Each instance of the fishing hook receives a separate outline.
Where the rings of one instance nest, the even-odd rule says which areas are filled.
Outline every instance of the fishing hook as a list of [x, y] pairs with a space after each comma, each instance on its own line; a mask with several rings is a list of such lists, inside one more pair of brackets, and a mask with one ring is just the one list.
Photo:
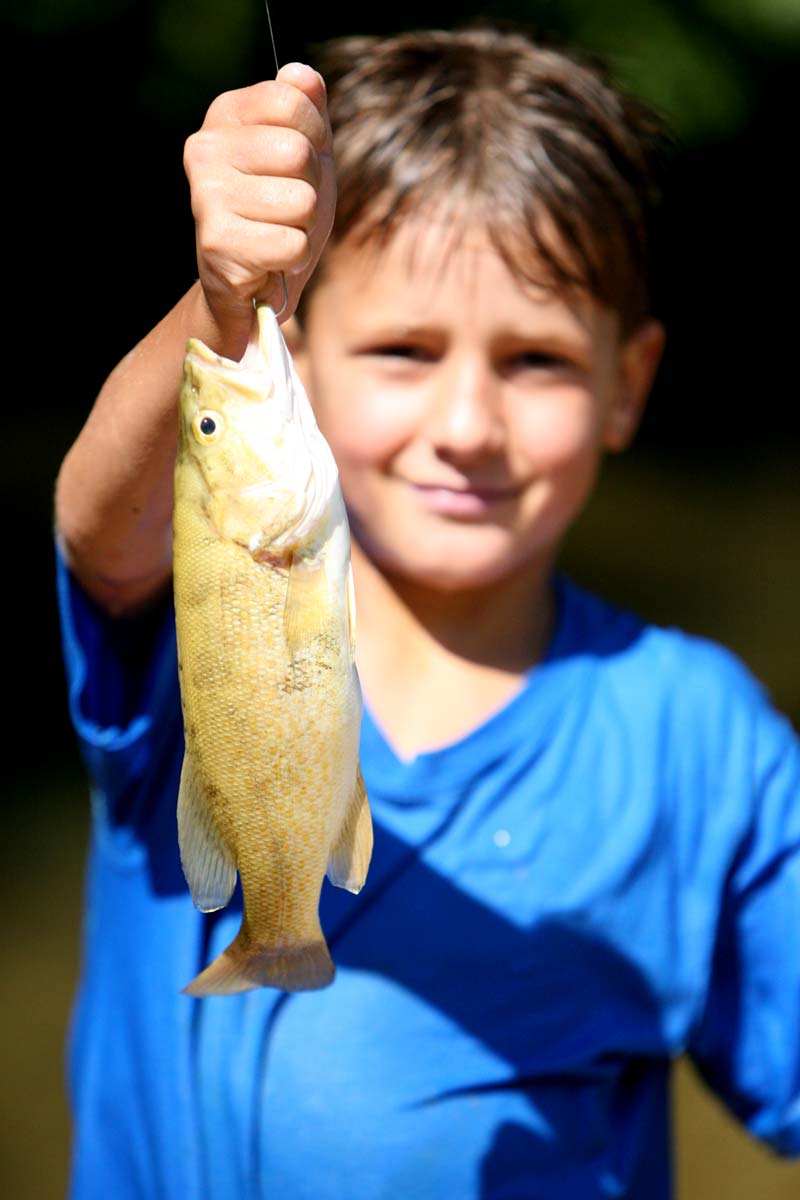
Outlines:
[[[272, 309], [277, 319], [284, 313], [289, 303], [288, 288], [285, 275], [281, 271], [280, 276], [283, 286], [283, 302], [279, 310]], [[253, 309], [256, 310], [263, 301], [260, 301], [253, 295], [252, 300]]]

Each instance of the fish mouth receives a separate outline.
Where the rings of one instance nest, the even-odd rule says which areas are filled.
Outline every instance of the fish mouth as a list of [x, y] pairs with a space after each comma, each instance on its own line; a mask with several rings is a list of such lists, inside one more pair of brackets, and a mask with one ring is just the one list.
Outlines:
[[217, 353], [199, 339], [192, 337], [187, 341], [186, 360], [202, 372], [207, 371], [237, 388], [252, 392], [257, 391], [260, 399], [269, 395], [282, 384], [286, 385], [284, 390], [290, 392], [289, 366], [285, 359], [289, 352], [284, 349], [282, 337], [274, 312], [266, 304], [256, 308], [256, 318], [250, 338], [241, 359], [236, 360]]
[[237, 372], [250, 369], [259, 368], [266, 370], [267, 364], [260, 337], [257, 329], [249, 340], [241, 360], [231, 359], [214, 351], [198, 338], [190, 337], [187, 344], [187, 356], [205, 365], [213, 366], [222, 369]]
[[190, 338], [187, 345], [186, 360], [202, 373], [207, 372], [239, 389], [256, 392], [262, 397], [266, 394], [270, 394], [274, 385], [274, 372], [270, 370], [260, 340], [251, 339], [241, 360], [230, 359], [214, 351], [199, 339]]

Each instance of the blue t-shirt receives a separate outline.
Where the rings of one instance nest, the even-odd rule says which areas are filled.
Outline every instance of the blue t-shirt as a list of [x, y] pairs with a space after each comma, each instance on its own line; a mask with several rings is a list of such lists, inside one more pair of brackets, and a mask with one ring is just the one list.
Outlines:
[[183, 747], [171, 606], [136, 621], [110, 621], [87, 599], [59, 564], [59, 587], [71, 710], [92, 783], [93, 810], [82, 977], [70, 1044], [70, 1089], [76, 1119], [72, 1195], [78, 1200], [432, 1200], [590, 1200], [606, 1196], [662, 1200], [670, 1195], [668, 1072], [672, 1057], [688, 1049], [706, 1078], [750, 1130], [786, 1154], [800, 1153], [800, 744], [737, 659], [714, 644], [642, 623], [563, 580], [558, 583], [558, 622], [549, 652], [510, 702], [462, 741], [408, 761], [400, 760], [366, 711], [360, 752], [377, 836], [368, 882], [358, 898], [324, 884], [320, 913], [338, 974], [331, 988], [293, 995], [266, 989], [231, 997], [189, 999], [180, 989], [235, 937], [242, 907], [238, 891], [229, 909], [206, 917], [194, 910], [178, 859], [175, 810]]

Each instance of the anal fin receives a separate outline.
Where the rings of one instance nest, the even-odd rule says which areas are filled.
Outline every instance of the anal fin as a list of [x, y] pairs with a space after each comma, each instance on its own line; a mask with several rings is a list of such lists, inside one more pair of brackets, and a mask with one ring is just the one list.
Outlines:
[[373, 834], [371, 816], [364, 782], [359, 765], [357, 772], [356, 781], [346, 815], [337, 841], [328, 860], [327, 875], [331, 883], [357, 894], [362, 888], [366, 879], [373, 846]]
[[187, 750], [184, 757], [181, 775], [178, 802], [178, 832], [181, 863], [196, 907], [204, 912], [212, 912], [228, 904], [235, 886], [237, 874], [235, 859], [219, 834], [192, 756]]

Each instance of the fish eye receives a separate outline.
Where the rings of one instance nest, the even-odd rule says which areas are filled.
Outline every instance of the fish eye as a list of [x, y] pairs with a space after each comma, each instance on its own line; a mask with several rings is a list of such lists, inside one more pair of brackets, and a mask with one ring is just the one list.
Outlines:
[[196, 414], [192, 425], [194, 434], [198, 441], [205, 443], [213, 442], [221, 436], [224, 426], [221, 416], [217, 413], [204, 410]]

